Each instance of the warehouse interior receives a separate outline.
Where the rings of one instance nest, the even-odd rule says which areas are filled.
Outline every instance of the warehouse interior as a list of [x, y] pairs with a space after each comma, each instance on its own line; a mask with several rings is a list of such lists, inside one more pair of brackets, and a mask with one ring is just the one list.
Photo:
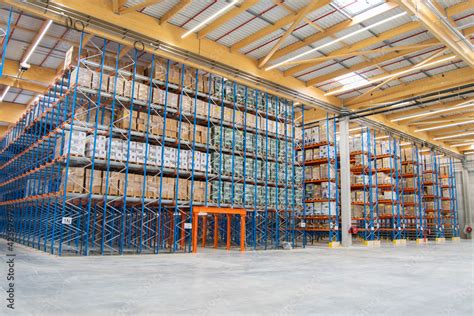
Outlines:
[[[18, 256], [18, 284], [13, 305], [27, 313], [74, 314], [82, 307], [91, 314], [216, 313], [369, 314], [376, 308], [390, 315], [403, 313], [472, 315], [474, 311], [472, 227], [474, 218], [474, 0], [411, 0], [49, 0], [0, 0], [0, 249], [8, 256]], [[186, 289], [192, 290], [188, 304], [176, 304]], [[429, 291], [426, 297], [417, 292], [416, 284], [425, 284]], [[102, 293], [93, 299], [84, 293], [89, 288]], [[2, 286], [13, 301], [10, 283]], [[339, 306], [333, 302], [344, 297], [352, 298]], [[136, 270], [144, 272], [138, 278], [143, 287], [134, 280]], [[333, 293], [316, 303], [309, 299]], [[381, 283], [382, 277], [395, 286], [388, 288]], [[356, 294], [346, 284], [358, 289], [368, 287]], [[121, 294], [124, 288], [136, 293]]]

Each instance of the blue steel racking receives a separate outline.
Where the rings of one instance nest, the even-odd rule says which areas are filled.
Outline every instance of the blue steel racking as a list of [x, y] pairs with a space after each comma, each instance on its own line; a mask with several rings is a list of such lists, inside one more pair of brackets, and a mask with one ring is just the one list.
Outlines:
[[3, 74], [3, 71], [5, 63], [6, 54], [9, 41], [11, 26], [13, 10], [11, 7], [6, 18], [6, 16], [2, 14], [2, 20], [5, 19], [4, 24], [0, 29], [0, 38], [2, 41], [1, 57], [0, 70], [0, 78]]
[[[410, 147], [403, 152], [404, 156], [402, 159], [402, 167], [401, 180], [405, 183], [411, 183], [411, 185], [403, 188], [402, 192], [404, 215], [405, 213], [406, 234], [408, 239], [416, 240], [418, 243], [426, 241], [426, 221], [424, 207], [422, 200], [422, 187], [423, 165], [421, 161], [421, 155], [417, 144], [410, 144]], [[412, 201], [407, 201], [404, 196], [411, 196]], [[411, 209], [411, 213], [407, 211]]]
[[456, 182], [456, 176], [455, 164], [453, 158], [449, 158], [449, 171], [448, 176], [449, 182], [450, 206], [450, 213], [449, 211], [450, 219], [450, 234], [452, 239], [460, 239], [460, 230], [458, 218], [458, 206]]
[[[247, 227], [247, 245], [255, 249], [279, 248], [283, 241], [295, 243], [295, 213], [302, 209], [300, 168], [295, 160], [295, 107], [290, 101], [231, 82], [222, 77], [202, 72], [167, 60], [156, 70], [158, 57], [103, 40], [100, 47], [92, 41], [94, 48], [86, 52], [82, 50], [83, 33], [81, 33], [76, 64], [67, 66], [41, 99], [31, 107], [0, 141], [0, 170], [0, 211], [1, 221], [5, 223], [8, 211], [15, 213], [16, 241], [36, 248], [59, 254], [105, 254], [183, 252], [191, 252], [191, 230], [199, 228], [205, 245], [208, 227], [216, 226], [218, 240], [225, 240], [224, 227], [229, 224], [233, 227], [232, 242], [239, 243], [238, 219], [206, 217], [208, 226], [191, 227], [193, 206], [247, 207], [251, 219]], [[87, 137], [90, 154], [82, 155], [75, 152], [76, 135]], [[176, 149], [175, 167], [165, 166], [165, 151], [167, 147]], [[121, 141], [125, 154], [122, 160], [111, 156], [115, 140]], [[159, 147], [160, 165], [150, 163], [152, 146]], [[177, 121], [177, 134], [168, 135], [167, 119]], [[206, 141], [196, 142], [197, 127], [206, 129]], [[197, 200], [195, 195], [197, 183], [204, 184], [204, 198]], [[197, 154], [205, 157], [204, 170], [196, 168]], [[161, 133], [152, 132], [157, 125], [154, 120], [158, 115], [162, 120]], [[177, 107], [170, 103], [171, 94], [178, 94]], [[144, 148], [143, 161], [137, 161], [138, 148]], [[92, 73], [92, 83], [83, 84], [82, 79]], [[148, 75], [138, 72], [145, 65], [150, 67]], [[224, 155], [230, 156], [230, 168], [225, 167]], [[174, 188], [174, 196], [165, 198], [165, 192]], [[162, 95], [162, 102], [155, 102], [154, 93]], [[248, 126], [250, 115], [254, 116], [255, 126]], [[223, 136], [227, 129], [231, 131], [230, 139]], [[185, 190], [189, 196], [181, 198], [180, 191]], [[134, 124], [146, 126], [141, 130], [134, 128]], [[180, 74], [177, 81], [171, 67]], [[212, 116], [216, 108], [219, 112], [219, 118]], [[231, 112], [231, 121], [223, 119]], [[107, 59], [111, 54], [115, 56], [112, 61]], [[257, 198], [263, 193], [265, 200]], [[253, 178], [246, 172], [253, 171]], [[230, 193], [223, 189], [230, 186]], [[123, 93], [118, 87], [125, 86]], [[159, 190], [150, 194], [152, 188]]]
[[430, 150], [429, 153], [423, 156], [424, 163], [423, 178], [423, 202], [426, 214], [427, 224], [427, 238], [437, 240], [444, 240], [444, 226], [442, 222], [441, 209], [441, 204], [439, 170], [439, 154], [433, 150]]
[[[300, 161], [302, 161], [303, 171], [302, 169], [304, 187], [303, 192], [305, 193], [303, 211], [297, 218], [297, 228], [299, 239], [303, 247], [308, 246], [308, 236], [311, 244], [322, 239], [332, 247], [339, 245], [341, 239], [340, 230], [340, 212], [338, 166], [338, 145], [336, 135], [337, 124], [336, 123], [336, 117], [327, 114], [325, 119], [320, 121], [315, 127], [323, 128], [328, 139], [322, 140], [312, 144], [307, 138], [305, 130], [310, 128], [312, 125], [302, 125], [302, 143], [300, 147]], [[317, 186], [327, 183], [327, 197], [307, 197], [308, 185]], [[305, 169], [314, 166], [318, 167], [325, 165], [327, 170], [325, 175], [321, 174], [318, 179], [313, 178], [307, 179]], [[327, 214], [317, 214], [316, 206], [311, 213], [307, 208], [307, 203], [327, 203], [328, 207]], [[309, 160], [306, 159], [308, 150], [320, 149], [321, 148], [327, 148], [327, 152], [326, 157], [313, 157]], [[332, 190], [332, 184], [334, 184], [334, 193]], [[304, 123], [304, 114], [302, 120]]]
[[[380, 238], [380, 223], [379, 200], [378, 194], [379, 186], [376, 175], [377, 169], [377, 150], [375, 140], [376, 132], [362, 125], [358, 135], [351, 136], [353, 141], [360, 139], [360, 146], [354, 145], [351, 151], [351, 161], [353, 165], [350, 170], [355, 180], [358, 176], [361, 183], [351, 183], [351, 191], [354, 193], [361, 192], [363, 201], [357, 200], [352, 201], [353, 214], [352, 221], [352, 225], [357, 228], [357, 235], [365, 244], [377, 242]], [[362, 207], [362, 212], [356, 210]]]

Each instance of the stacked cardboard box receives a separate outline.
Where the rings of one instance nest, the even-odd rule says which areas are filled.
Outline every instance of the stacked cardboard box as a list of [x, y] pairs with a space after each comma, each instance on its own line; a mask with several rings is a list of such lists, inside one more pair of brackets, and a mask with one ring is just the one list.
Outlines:
[[104, 136], [100, 135], [96, 135], [96, 137], [93, 136], [95, 135], [88, 135], [86, 138], [85, 156], [91, 158], [94, 153], [94, 157], [101, 159], [106, 159], [107, 155], [107, 138]]
[[[90, 169], [85, 169], [85, 177], [83, 177], [84, 181], [84, 185], [83, 185], [86, 191], [86, 192], [90, 192], [94, 194], [103, 194], [103, 190], [102, 188], [105, 184], [105, 180], [103, 176], [103, 172], [99, 170], [94, 170], [93, 178], [92, 175], [92, 170]], [[69, 180], [68, 178], [68, 182], [69, 184]], [[84, 168], [83, 171], [84, 173]]]
[[[74, 156], [84, 156], [86, 143], [86, 133], [81, 131], [74, 130], [72, 133], [69, 131], [64, 131], [64, 138], [58, 137], [56, 144], [56, 156], [63, 155], [67, 155], [69, 149], [69, 153]], [[70, 147], [68, 146], [70, 141]]]
[[[78, 167], [69, 167], [68, 172], [67, 178], [66, 189], [67, 192], [76, 193], [82, 193], [84, 190], [84, 168]], [[66, 168], [65, 168], [63, 169], [62, 170], [62, 175], [61, 184], [59, 188], [59, 190], [63, 190], [64, 188], [64, 183], [66, 180]], [[85, 182], [88, 183], [90, 182]]]

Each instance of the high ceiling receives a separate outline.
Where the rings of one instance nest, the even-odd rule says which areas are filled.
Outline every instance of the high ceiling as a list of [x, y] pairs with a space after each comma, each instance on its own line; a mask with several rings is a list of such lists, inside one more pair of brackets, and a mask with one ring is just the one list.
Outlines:
[[[387, 104], [393, 104], [390, 112], [377, 117], [404, 130], [431, 140], [452, 135], [467, 134], [440, 140], [447, 146], [474, 142], [474, 113], [472, 85], [474, 81], [472, 43], [474, 39], [474, 1], [425, 1], [431, 11], [424, 12], [421, 6], [416, 8], [417, 18], [409, 4], [413, 1], [353, 0], [316, 1], [300, 0], [195, 1], [179, 0], [104, 0], [98, 1], [119, 19], [114, 20], [103, 13], [104, 22], [130, 25], [130, 20], [141, 16], [156, 19], [156, 27], [170, 24], [181, 33], [173, 36], [178, 37], [192, 30], [188, 36], [171, 44], [207, 39], [227, 48], [229, 54], [250, 58], [258, 69], [268, 73], [277, 71], [282, 79], [289, 78], [315, 90], [329, 102], [355, 110]], [[65, 53], [70, 46], [78, 43], [79, 33], [54, 23], [29, 61], [31, 65], [41, 67], [38, 71], [54, 70], [61, 66]], [[45, 21], [45, 17], [40, 17], [18, 5], [19, 1], [3, 1], [14, 4], [15, 8], [6, 59], [10, 64], [21, 59]], [[29, 104], [47, 83], [44, 76], [20, 79], [23, 84], [10, 89], [4, 98], [3, 103]], [[11, 65], [10, 74], [0, 79], [3, 89], [14, 79], [15, 65]], [[430, 14], [438, 14], [441, 22], [436, 25], [430, 24]], [[449, 147], [453, 150], [470, 151], [470, 145]], [[1, 12], [4, 25], [8, 7], [4, 4]], [[101, 39], [94, 37], [87, 45], [99, 44]], [[67, 5], [72, 1], [58, 0], [49, 2]], [[73, 4], [70, 9], [80, 11], [80, 4]], [[462, 52], [463, 46], [471, 50]], [[85, 9], [88, 1], [82, 1]]]

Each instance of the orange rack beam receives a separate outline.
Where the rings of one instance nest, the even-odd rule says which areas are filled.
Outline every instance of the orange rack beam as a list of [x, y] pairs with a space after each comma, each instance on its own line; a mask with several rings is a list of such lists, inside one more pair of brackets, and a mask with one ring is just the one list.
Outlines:
[[[226, 215], [228, 219], [230, 219], [230, 216], [239, 215], [241, 219], [240, 236], [240, 250], [245, 252], [246, 226], [245, 222], [246, 214], [246, 210], [241, 208], [224, 208], [214, 207], [198, 206], [194, 206], [193, 209], [192, 228], [193, 226], [192, 237], [192, 252], [195, 253], [197, 252], [198, 226], [198, 222], [199, 216], [204, 216], [210, 214], [214, 214], [215, 218], [214, 233], [214, 247], [217, 248], [218, 234], [217, 215]], [[230, 242], [231, 226], [229, 225], [230, 221], [228, 220], [227, 231], [227, 243], [226, 247], [228, 251], [230, 248]]]

